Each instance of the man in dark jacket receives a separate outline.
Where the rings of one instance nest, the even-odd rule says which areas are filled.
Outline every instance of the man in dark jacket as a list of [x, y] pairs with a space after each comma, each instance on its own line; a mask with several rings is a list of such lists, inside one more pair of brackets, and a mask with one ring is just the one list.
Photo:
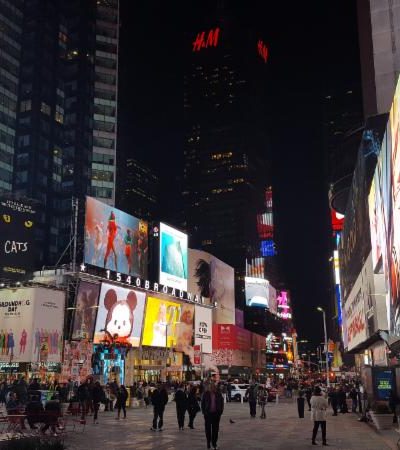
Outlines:
[[188, 405], [188, 400], [186, 392], [185, 393], [184, 388], [181, 384], [177, 390], [174, 397], [174, 401], [176, 402], [176, 408], [179, 431], [184, 429], [185, 415]]
[[27, 421], [31, 429], [36, 429], [35, 423], [41, 423], [43, 420], [44, 409], [41, 400], [40, 401], [41, 395], [39, 391], [37, 394], [30, 394], [30, 399], [27, 404], [25, 410], [25, 414], [27, 417]]
[[58, 418], [61, 417], [61, 406], [59, 401], [53, 398], [51, 400], [47, 401], [45, 407], [45, 413], [43, 417], [45, 425], [42, 427], [41, 431], [44, 435], [47, 430], [50, 426], [54, 435], [56, 435], [56, 428], [58, 424]]
[[250, 410], [250, 416], [253, 418], [257, 417], [256, 416], [256, 408], [257, 404], [258, 388], [256, 384], [252, 383], [249, 387], [246, 392], [245, 397], [248, 401]]
[[94, 424], [98, 424], [98, 413], [100, 405], [100, 402], [105, 401], [105, 394], [102, 387], [101, 386], [99, 381], [96, 381], [92, 390], [92, 394], [94, 411]]
[[85, 418], [86, 412], [87, 402], [89, 398], [89, 394], [87, 381], [83, 382], [85, 383], [80, 384], [77, 391], [77, 395], [79, 402], [81, 410], [81, 419], [84, 420]]
[[[168, 402], [168, 395], [166, 390], [165, 385], [159, 384], [152, 394], [151, 399], [154, 411], [153, 424], [151, 430], [154, 431], [162, 431], [163, 423], [163, 417], [165, 406]], [[158, 428], [157, 425], [157, 419], [158, 421]]]
[[207, 448], [210, 449], [212, 444], [213, 448], [217, 450], [217, 446], [219, 427], [220, 419], [224, 409], [224, 400], [222, 395], [216, 388], [215, 384], [211, 382], [209, 389], [204, 394], [202, 398], [201, 407], [205, 420], [205, 431], [207, 442]]
[[334, 388], [329, 392], [328, 396], [330, 400], [330, 403], [332, 407], [333, 411], [333, 416], [337, 416], [338, 406], [338, 394], [335, 388]]

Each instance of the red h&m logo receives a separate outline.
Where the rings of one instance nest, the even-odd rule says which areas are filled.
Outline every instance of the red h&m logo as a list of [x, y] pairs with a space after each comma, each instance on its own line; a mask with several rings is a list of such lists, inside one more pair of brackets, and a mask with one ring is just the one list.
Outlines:
[[197, 34], [196, 39], [192, 42], [193, 48], [192, 52], [199, 51], [204, 48], [213, 47], [217, 47], [220, 32], [220, 28], [216, 28], [208, 31], [208, 34], [204, 31], [201, 32]]
[[258, 53], [264, 61], [264, 63], [266, 63], [268, 58], [268, 49], [265, 43], [261, 40], [259, 40], [257, 44], [257, 49]]

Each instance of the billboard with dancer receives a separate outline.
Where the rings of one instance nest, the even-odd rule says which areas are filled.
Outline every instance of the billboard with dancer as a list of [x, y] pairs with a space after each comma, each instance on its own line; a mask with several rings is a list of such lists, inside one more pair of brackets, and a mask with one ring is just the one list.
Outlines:
[[72, 332], [71, 339], [74, 340], [87, 339], [92, 340], [94, 329], [97, 312], [99, 294], [101, 285], [87, 282], [82, 280], [80, 280], [76, 295]]
[[148, 245], [148, 223], [99, 201], [91, 197], [86, 197], [86, 204], [85, 231], [85, 244], [84, 259], [85, 263], [122, 273], [143, 278], [147, 278]]

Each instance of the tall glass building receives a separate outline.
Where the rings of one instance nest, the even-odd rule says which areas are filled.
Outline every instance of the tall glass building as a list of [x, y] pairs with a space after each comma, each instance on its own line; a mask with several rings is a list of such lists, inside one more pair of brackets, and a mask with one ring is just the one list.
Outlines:
[[[14, 1], [0, 0], [0, 21], [4, 22], [1, 33], [1, 78], [9, 79], [9, 89], [3, 92], [9, 104], [5, 117], [9, 117], [7, 139], [1, 139], [2, 145], [9, 147], [3, 149], [9, 156], [15, 151], [15, 156], [7, 163], [0, 152], [1, 170], [4, 162], [7, 166], [8, 173], [0, 172], [0, 186], [5, 190], [12, 190], [15, 196], [35, 200], [38, 214], [37, 237], [41, 250], [36, 264], [55, 265], [71, 240], [72, 197], [79, 200], [78, 230], [83, 230], [85, 196], [90, 195], [112, 205], [115, 201], [118, 54], [119, 0], [89, 0], [84, 2], [77, 0], [36, 0]], [[16, 73], [4, 73], [7, 66]], [[70, 260], [68, 251], [65, 255], [65, 261]], [[3, 127], [3, 110], [0, 121]]]

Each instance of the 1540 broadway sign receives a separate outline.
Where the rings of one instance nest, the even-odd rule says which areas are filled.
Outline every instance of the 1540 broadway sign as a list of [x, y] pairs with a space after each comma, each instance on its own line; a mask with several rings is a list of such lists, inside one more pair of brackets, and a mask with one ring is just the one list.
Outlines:
[[[96, 270], [95, 275], [99, 275], [105, 279], [148, 291], [165, 294], [185, 301], [204, 304], [204, 299], [202, 296], [189, 292], [166, 286], [156, 282], [152, 282], [148, 280], [144, 280], [140, 278], [122, 274], [119, 272], [115, 272], [108, 270]], [[83, 262], [80, 266], [80, 271], [86, 273], [90, 273], [90, 269]]]

